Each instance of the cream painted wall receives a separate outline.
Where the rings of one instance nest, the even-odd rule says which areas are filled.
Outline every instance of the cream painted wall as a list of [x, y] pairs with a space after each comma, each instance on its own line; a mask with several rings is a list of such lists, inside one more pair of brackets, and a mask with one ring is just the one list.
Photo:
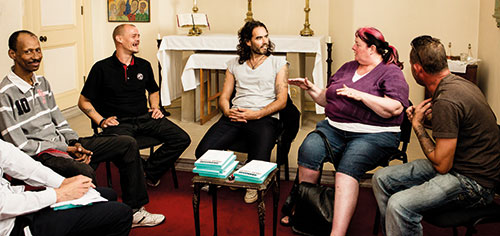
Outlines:
[[500, 75], [500, 29], [496, 27], [496, 22], [492, 15], [493, 15], [495, 6], [494, 1], [488, 0], [481, 0], [480, 8], [479, 27], [479, 47], [478, 56], [482, 61], [479, 65], [479, 85], [485, 94], [490, 105], [495, 113], [496, 113], [497, 119], [500, 118], [500, 81], [499, 83]]
[[[95, 62], [110, 56], [115, 50], [112, 36], [112, 32], [115, 27], [122, 23], [114, 22], [107, 22], [107, 10], [106, 1], [100, 0], [92, 0], [92, 14], [93, 46], [93, 61]], [[169, 1], [165, 1], [151, 0], [151, 6], [152, 16], [151, 23], [135, 23], [140, 32], [141, 36], [140, 52], [137, 55], [146, 59], [151, 62], [155, 75], [157, 75], [156, 56], [157, 48], [155, 40], [159, 31], [160, 19], [164, 17], [163, 13], [160, 17], [160, 15], [159, 2], [171, 2]]]
[[[313, 0], [311, 4], [311, 26], [316, 35], [331, 35], [334, 42], [333, 56], [334, 60], [333, 72], [345, 62], [353, 58], [351, 48], [354, 37], [353, 33], [357, 28], [368, 25], [377, 27], [383, 32], [390, 43], [397, 47], [406, 66], [404, 72], [410, 87], [410, 97], [415, 103], [422, 99], [423, 89], [413, 81], [408, 65], [409, 42], [414, 37], [421, 34], [430, 34], [441, 39], [446, 44], [451, 41], [453, 53], [466, 52], [466, 44], [471, 43], [475, 54], [484, 60], [480, 66], [480, 87], [487, 93], [488, 99], [497, 113], [500, 109], [498, 93], [486, 92], [489, 87], [499, 87], [494, 79], [499, 73], [494, 65], [498, 65], [499, 33], [491, 16], [494, 2], [489, 0], [443, 0], [401, 1], [381, 0], [377, 1], [363, 0], [346, 1], [338, 0]], [[141, 51], [138, 55], [156, 64], [156, 41], [157, 35], [182, 34], [188, 30], [176, 28], [175, 17], [176, 13], [191, 12], [192, 1], [182, 0], [151, 0], [152, 19], [150, 23], [136, 23], [142, 34]], [[262, 1], [254, 0], [253, 5], [254, 17], [266, 23], [271, 34], [298, 34], [304, 21], [304, 0], [284, 0]], [[199, 11], [208, 14], [212, 30], [205, 30], [206, 33], [235, 33], [243, 23], [247, 5], [245, 0], [198, 0]], [[114, 49], [110, 33], [118, 23], [107, 23], [105, 0], [92, 0], [93, 58], [94, 62], [110, 55]], [[22, 27], [23, 1], [0, 0], [0, 32], [5, 36]], [[12, 63], [6, 55], [0, 57], [0, 73], [5, 75]], [[7, 52], [7, 38], [3, 36], [0, 40], [0, 52]], [[157, 69], [153, 66], [156, 74]]]
[[[176, 23], [176, 14], [191, 12], [193, 2], [186, 0], [151, 0], [151, 6], [152, 18], [150, 23], [135, 23], [141, 34], [141, 43], [139, 56], [149, 60], [155, 66], [157, 47], [155, 43], [158, 33], [162, 36], [176, 34], [186, 34], [189, 29], [178, 29]], [[268, 28], [272, 38], [272, 34], [288, 34], [297, 35], [303, 27], [304, 19], [304, 1], [292, 0], [274, 0], [272, 1], [253, 1], [254, 18], [263, 21]], [[247, 0], [198, 0], [199, 12], [208, 14], [211, 30], [204, 29], [204, 33], [237, 33], [238, 29], [243, 25], [247, 10]], [[93, 58], [95, 62], [112, 54], [114, 47], [111, 36], [112, 31], [119, 23], [111, 23], [106, 20], [106, 2], [101, 0], [92, 0], [92, 18], [94, 53]], [[316, 35], [326, 35], [328, 31], [328, 25], [326, 21], [328, 14], [328, 0], [315, 0], [310, 3], [311, 13], [310, 22]], [[157, 67], [153, 66], [153, 70], [157, 75]]]
[[[401, 59], [406, 65], [404, 73], [410, 86], [410, 99], [415, 102], [423, 100], [423, 88], [415, 83], [408, 65], [409, 43], [414, 37], [423, 34], [429, 34], [439, 38], [446, 44], [452, 42], [452, 52], [456, 55], [462, 52], [466, 52], [468, 43], [472, 44], [474, 54], [477, 55], [479, 39], [479, 0], [440, 0], [403, 1], [383, 0], [376, 1], [366, 0], [343, 1], [339, 0], [315, 0], [310, 2], [310, 24], [316, 35], [331, 35], [334, 42], [333, 55], [333, 72], [344, 63], [353, 59], [351, 47], [354, 39], [354, 33], [357, 28], [365, 26], [373, 26], [380, 29], [385, 35], [387, 40], [399, 50]], [[156, 46], [154, 42], [159, 32], [162, 36], [174, 34], [185, 34], [187, 29], [177, 29], [175, 14], [191, 12], [192, 1], [186, 0], [151, 0], [152, 23], [137, 23], [141, 33], [142, 43], [140, 55], [154, 63], [156, 59]], [[290, 34], [297, 35], [302, 28], [304, 21], [304, 0], [284, 0], [262, 1], [254, 0], [253, 5], [254, 18], [263, 21], [267, 26], [270, 32], [271, 40], [273, 34]], [[212, 30], [205, 29], [203, 33], [235, 33], [241, 27], [246, 16], [247, 6], [247, 0], [198, 0], [199, 12], [207, 13]], [[112, 29], [118, 24], [106, 22], [106, 4], [99, 0], [93, 0], [94, 61], [99, 60], [111, 54], [114, 48], [110, 36]], [[154, 65], [155, 74], [157, 69]]]
[[23, 1], [0, 0], [0, 35], [3, 35], [0, 38], [0, 78], [2, 78], [9, 72], [10, 68], [13, 64], [12, 60], [8, 56], [8, 38], [13, 32], [22, 29], [22, 23]]
[[330, 21], [329, 33], [335, 41], [333, 52], [334, 61], [333, 72], [345, 62], [353, 59], [353, 54], [351, 49], [354, 39], [354, 33], [359, 27], [370, 26], [378, 28], [384, 35], [387, 41], [398, 49], [400, 56], [400, 60], [404, 62], [405, 67], [403, 71], [410, 88], [410, 98], [414, 103], [419, 102], [423, 99], [423, 88], [415, 83], [410, 71], [409, 62], [410, 41], [415, 37], [424, 34], [428, 34], [441, 39], [445, 45], [452, 41], [452, 54], [457, 55], [461, 52], [467, 52], [467, 44], [471, 42], [473, 51], [477, 55], [478, 46], [479, 18], [479, 0], [445, 0], [437, 1], [433, 0], [407, 1], [380, 0], [376, 1], [366, 0], [357, 0], [351, 1], [333, 0], [330, 9]]

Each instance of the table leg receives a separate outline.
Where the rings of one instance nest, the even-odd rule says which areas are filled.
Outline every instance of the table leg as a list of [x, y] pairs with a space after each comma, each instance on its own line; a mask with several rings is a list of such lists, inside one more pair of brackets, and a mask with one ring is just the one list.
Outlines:
[[273, 195], [273, 236], [276, 236], [277, 226], [278, 212], [278, 208], [279, 198], [280, 192], [279, 177], [275, 176], [274, 178]]
[[217, 186], [215, 185], [210, 185], [209, 187], [209, 191], [210, 191], [212, 195], [213, 213], [214, 231], [214, 236], [217, 236]]
[[200, 227], [199, 210], [200, 194], [201, 184], [194, 183], [194, 192], [192, 201], [193, 207], [194, 216], [195, 222], [195, 228], [196, 236], [200, 236]]
[[264, 192], [259, 190], [258, 193], [258, 209], [259, 223], [260, 235], [263, 236], [264, 236], [265, 222], [265, 209], [264, 196]]

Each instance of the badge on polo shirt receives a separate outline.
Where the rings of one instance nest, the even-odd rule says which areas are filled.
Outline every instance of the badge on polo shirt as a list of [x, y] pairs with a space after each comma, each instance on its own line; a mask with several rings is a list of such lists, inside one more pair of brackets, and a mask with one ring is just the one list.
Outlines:
[[138, 73], [137, 76], [138, 81], [139, 80], [143, 80], [143, 74], [142, 73]]

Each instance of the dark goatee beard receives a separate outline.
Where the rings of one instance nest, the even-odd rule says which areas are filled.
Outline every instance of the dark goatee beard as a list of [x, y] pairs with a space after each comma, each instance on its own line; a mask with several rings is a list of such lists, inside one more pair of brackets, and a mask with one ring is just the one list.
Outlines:
[[259, 48], [256, 48], [252, 47], [251, 50], [253, 54], [260, 55], [265, 55], [267, 53], [267, 49], [263, 52], [262, 53], [260, 49], [265, 46], [267, 46], [267, 48], [270, 47], [266, 44]]

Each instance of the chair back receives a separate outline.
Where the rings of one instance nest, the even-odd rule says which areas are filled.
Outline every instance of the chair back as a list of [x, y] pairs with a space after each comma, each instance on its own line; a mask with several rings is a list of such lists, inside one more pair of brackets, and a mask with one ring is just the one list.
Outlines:
[[[400, 142], [402, 142], [402, 146], [400, 151], [406, 153], [408, 145], [409, 144], [411, 135], [412, 125], [409, 119], [408, 118], [406, 111], [407, 108], [406, 107], [403, 111], [404, 115], [403, 120], [400, 127], [401, 131], [400, 138]], [[412, 102], [410, 100], [409, 102], [409, 106], [412, 106]], [[407, 161], [407, 159], [403, 160], [402, 160], [405, 164]]]

